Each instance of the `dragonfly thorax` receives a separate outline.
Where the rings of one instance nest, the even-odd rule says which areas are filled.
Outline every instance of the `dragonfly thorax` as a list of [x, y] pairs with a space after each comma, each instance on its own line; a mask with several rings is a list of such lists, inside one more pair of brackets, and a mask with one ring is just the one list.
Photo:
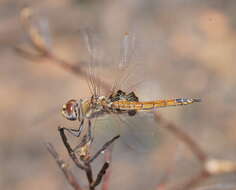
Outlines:
[[107, 112], [105, 108], [108, 103], [106, 97], [104, 96], [92, 96], [91, 99], [83, 103], [82, 108], [83, 106], [83, 113], [84, 113], [86, 118], [91, 119], [100, 116], [104, 115]]

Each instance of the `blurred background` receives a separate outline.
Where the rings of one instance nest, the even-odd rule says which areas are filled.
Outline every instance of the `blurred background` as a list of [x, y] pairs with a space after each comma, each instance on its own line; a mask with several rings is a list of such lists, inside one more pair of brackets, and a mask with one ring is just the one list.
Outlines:
[[[112, 82], [117, 74], [113, 66], [119, 61], [120, 45], [125, 32], [134, 32], [136, 39], [136, 54], [133, 60], [136, 64], [133, 81], [144, 82], [134, 87], [138, 96], [143, 100], [166, 98], [191, 97], [202, 97], [202, 103], [184, 107], [160, 109], [162, 116], [175, 123], [198, 143], [209, 156], [236, 161], [236, 127], [235, 97], [236, 87], [236, 27], [236, 2], [232, 0], [225, 1], [221, 0], [187, 0], [151, 0], [147, 1], [143, 0], [69, 0], [53, 1], [43, 0], [39, 1], [27, 0], [18, 1], [14, 0], [2, 1], [0, 3], [0, 52], [1, 58], [0, 79], [0, 124], [0, 189], [10, 190], [45, 189], [55, 190], [66, 189], [71, 189], [60, 170], [46, 149], [44, 143], [49, 141], [53, 144], [64, 160], [68, 162], [82, 185], [86, 185], [87, 181], [82, 171], [74, 167], [70, 160], [58, 134], [57, 127], [61, 125], [71, 127], [77, 125], [62, 118], [60, 111], [62, 104], [72, 98], [82, 98], [90, 96], [86, 81], [73, 75], [43, 59], [37, 60], [28, 60], [17, 54], [14, 48], [23, 44], [32, 48], [21, 25], [19, 16], [22, 8], [27, 5], [33, 9], [39, 20], [43, 20], [45, 28], [49, 25], [50, 33], [48, 39], [50, 50], [60, 58], [86, 68], [90, 59], [81, 32], [91, 27], [95, 35], [99, 40], [100, 49], [99, 59], [103, 60], [100, 67], [105, 81]], [[172, 170], [169, 179], [170, 183], [180, 183], [196, 173], [199, 169], [199, 164], [187, 147], [166, 131], [161, 130], [157, 137], [158, 141], [155, 148], [149, 149], [145, 153], [137, 151], [127, 146], [127, 140], [118, 140], [115, 144], [113, 151], [112, 174], [110, 184], [110, 189], [155, 189], [167, 171]], [[222, 189], [235, 189], [236, 174], [228, 174], [209, 179], [201, 185], [207, 189], [217, 189], [216, 185]], [[95, 145], [99, 147], [113, 136], [112, 132], [106, 131], [107, 124], [97, 130], [96, 141]], [[98, 169], [103, 161], [102, 157], [94, 163], [94, 167]], [[132, 141], [131, 136], [128, 141]]]

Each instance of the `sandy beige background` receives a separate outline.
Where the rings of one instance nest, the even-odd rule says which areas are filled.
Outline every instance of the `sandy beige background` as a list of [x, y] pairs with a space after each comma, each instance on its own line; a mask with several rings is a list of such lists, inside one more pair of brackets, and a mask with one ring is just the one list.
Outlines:
[[[236, 17], [235, 13], [236, 3], [232, 0], [225, 1], [221, 0], [190, 1], [178, 0], [171, 1], [161, 0], [119, 0], [110, 1], [106, 0], [98, 1], [87, 0], [35, 1], [2, 1], [0, 3], [0, 114], [0, 189], [11, 190], [28, 190], [48, 189], [52, 190], [71, 189], [60, 170], [46, 150], [43, 143], [48, 141], [53, 143], [62, 157], [71, 164], [71, 168], [80, 180], [82, 185], [86, 185], [86, 181], [81, 171], [76, 169], [70, 161], [60, 140], [57, 130], [58, 125], [74, 126], [60, 116], [60, 106], [70, 98], [82, 98], [90, 95], [85, 81], [74, 76], [44, 60], [32, 61], [23, 58], [14, 52], [14, 47], [28, 43], [20, 23], [19, 16], [21, 8], [27, 5], [32, 7], [40, 18], [48, 20], [51, 30], [52, 50], [59, 57], [74, 63], [81, 62], [88, 62], [89, 58], [82, 40], [81, 30], [88, 28], [93, 28], [95, 34], [106, 48], [102, 56], [104, 65], [100, 67], [107, 81], [112, 81], [115, 74], [112, 66], [118, 59], [120, 42], [125, 31], [133, 31], [137, 36], [137, 62], [140, 68], [135, 77], [145, 81], [137, 91], [141, 99], [184, 97], [202, 97], [203, 103], [187, 107], [159, 110], [165, 118], [176, 123], [196, 140], [209, 156], [236, 161], [236, 114], [235, 110], [236, 74]], [[171, 183], [181, 182], [198, 170], [198, 163], [185, 146], [169, 135], [164, 135], [159, 146], [148, 153], [138, 153], [129, 149], [121, 142], [117, 142], [114, 149], [112, 170], [111, 189], [155, 189], [168, 167], [172, 164], [173, 172], [169, 179]], [[223, 189], [235, 189], [236, 174], [228, 174], [207, 181], [203, 186], [215, 184], [223, 185]], [[98, 134], [110, 134], [104, 130], [99, 130], [97, 137], [99, 144], [103, 142]], [[95, 164], [96, 169], [100, 167], [102, 159]], [[85, 63], [82, 67], [87, 68]], [[215, 187], [206, 189], [217, 189]]]

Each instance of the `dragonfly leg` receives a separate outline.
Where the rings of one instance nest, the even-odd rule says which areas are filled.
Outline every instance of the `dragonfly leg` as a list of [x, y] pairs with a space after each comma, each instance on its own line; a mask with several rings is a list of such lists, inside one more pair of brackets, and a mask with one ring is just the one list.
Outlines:
[[80, 136], [82, 131], [84, 127], [84, 118], [80, 123], [79, 129], [74, 129], [62, 128], [67, 131], [71, 134], [77, 137], [79, 137]]
[[91, 127], [92, 127], [91, 121], [89, 119], [88, 122], [88, 130], [87, 134], [84, 135], [81, 142], [72, 150], [75, 151], [84, 147], [87, 145], [89, 146], [89, 144], [91, 144], [93, 140], [92, 131]]
[[88, 120], [88, 128], [87, 139], [87, 143], [92, 143], [92, 142], [94, 138], [92, 132], [92, 125], [90, 120]]

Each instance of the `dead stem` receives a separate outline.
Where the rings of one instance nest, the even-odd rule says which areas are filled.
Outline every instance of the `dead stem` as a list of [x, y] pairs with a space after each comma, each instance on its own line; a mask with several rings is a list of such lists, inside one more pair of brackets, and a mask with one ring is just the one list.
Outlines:
[[52, 156], [53, 157], [64, 174], [69, 184], [76, 190], [82, 190], [81, 186], [79, 185], [78, 181], [73, 174], [69, 169], [67, 164], [61, 159], [60, 159], [59, 155], [56, 151], [53, 145], [49, 143], [46, 143], [46, 145], [47, 149]]
[[90, 159], [90, 150], [91, 147], [89, 146], [87, 147], [85, 143], [85, 145], [88, 149], [89, 150], [85, 152], [89, 155], [82, 155], [84, 156], [78, 155], [78, 158], [77, 155], [73, 150], [68, 142], [67, 138], [64, 132], [65, 129], [61, 127], [58, 128], [62, 140], [67, 150], [69, 155], [77, 167], [85, 171], [87, 179], [89, 184], [89, 188], [90, 190], [94, 190], [96, 186], [100, 184], [104, 175], [105, 175], [106, 171], [109, 167], [110, 162], [106, 161], [105, 162], [97, 175], [96, 179], [94, 181], [92, 168], [91, 164], [102, 152], [107, 151], [108, 147], [117, 139], [120, 137], [119, 135], [113, 138], [104, 144], [100, 150], [98, 150], [96, 154]]

